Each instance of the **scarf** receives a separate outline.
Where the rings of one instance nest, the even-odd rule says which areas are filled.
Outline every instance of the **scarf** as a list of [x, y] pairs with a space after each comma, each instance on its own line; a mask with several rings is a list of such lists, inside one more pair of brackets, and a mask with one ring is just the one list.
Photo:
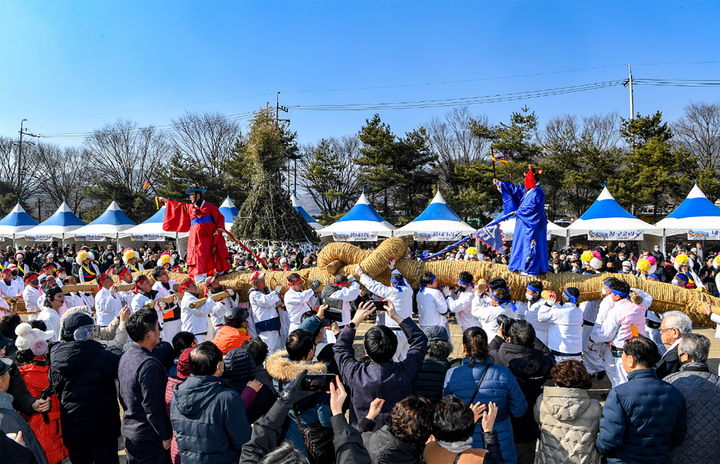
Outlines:
[[467, 440], [463, 441], [455, 442], [449, 442], [438, 440], [435, 442], [443, 448], [451, 452], [456, 454], [460, 454], [467, 450], [472, 448], [473, 438], [471, 435]]

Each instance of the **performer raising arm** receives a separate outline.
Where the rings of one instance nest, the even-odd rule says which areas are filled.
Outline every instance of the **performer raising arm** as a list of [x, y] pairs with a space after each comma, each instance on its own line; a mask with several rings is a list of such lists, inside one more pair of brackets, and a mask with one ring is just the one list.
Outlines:
[[191, 203], [182, 203], [160, 198], [158, 200], [166, 205], [166, 210], [163, 229], [167, 231], [178, 232], [189, 232], [189, 237], [186, 262], [191, 276], [200, 280], [209, 274], [219, 274], [229, 271], [228, 252], [222, 233], [225, 227], [224, 217], [216, 206], [205, 201], [203, 197], [205, 189], [194, 187], [187, 190]]

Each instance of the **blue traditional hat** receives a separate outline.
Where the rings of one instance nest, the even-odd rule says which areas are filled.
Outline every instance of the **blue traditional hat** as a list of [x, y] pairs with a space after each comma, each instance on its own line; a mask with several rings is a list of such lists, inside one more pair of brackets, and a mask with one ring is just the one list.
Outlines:
[[185, 194], [189, 194], [194, 192], [198, 192], [202, 194], [206, 193], [206, 189], [198, 186], [194, 186], [185, 190]]

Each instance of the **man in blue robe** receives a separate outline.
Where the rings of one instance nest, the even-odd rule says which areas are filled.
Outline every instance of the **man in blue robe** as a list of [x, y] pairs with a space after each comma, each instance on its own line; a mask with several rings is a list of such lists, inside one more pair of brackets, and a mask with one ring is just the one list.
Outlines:
[[544, 208], [544, 193], [541, 187], [536, 184], [535, 174], [539, 172], [529, 167], [525, 177], [525, 185], [515, 185], [510, 183], [493, 180], [502, 194], [503, 208], [503, 215], [515, 211], [516, 220], [508, 270], [535, 276], [545, 273], [549, 270], [547, 239], [547, 219]]

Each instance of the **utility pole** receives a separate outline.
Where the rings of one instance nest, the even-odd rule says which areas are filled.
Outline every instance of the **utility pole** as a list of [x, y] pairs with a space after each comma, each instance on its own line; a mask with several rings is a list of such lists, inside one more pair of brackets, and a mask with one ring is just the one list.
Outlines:
[[[279, 116], [280, 111], [287, 113], [289, 112], [289, 109], [285, 106], [280, 105], [279, 98], [280, 93], [279, 90], [276, 94], [276, 99], [275, 114], [276, 124], [279, 128], [281, 122], [290, 124], [290, 119], [280, 119]], [[297, 187], [297, 157], [293, 156], [292, 158], [294, 163], [294, 171], [293, 182], [295, 190]], [[288, 190], [290, 190], [289, 182], [289, 174], [288, 177]], [[289, 166], [288, 169], [289, 172]]]
[[23, 136], [27, 136], [37, 138], [41, 136], [25, 131], [24, 124], [28, 119], [22, 119], [21, 122], [19, 133], [18, 150], [18, 154], [16, 162], [17, 166], [17, 187], [18, 201], [20, 201], [21, 185], [22, 174], [21, 172], [22, 160], [23, 140]]
[[24, 123], [28, 120], [22, 118], [20, 128], [19, 135], [18, 154], [16, 162], [17, 164], [17, 183], [18, 191], [17, 189], [18, 198], [18, 202], [20, 201], [21, 183], [21, 166], [22, 150], [22, 146], [24, 131]]
[[629, 89], [630, 109], [630, 120], [633, 120], [635, 115], [634, 105], [633, 84], [633, 78], [631, 64], [627, 64], [628, 68], [629, 75], [628, 79], [625, 84]]

